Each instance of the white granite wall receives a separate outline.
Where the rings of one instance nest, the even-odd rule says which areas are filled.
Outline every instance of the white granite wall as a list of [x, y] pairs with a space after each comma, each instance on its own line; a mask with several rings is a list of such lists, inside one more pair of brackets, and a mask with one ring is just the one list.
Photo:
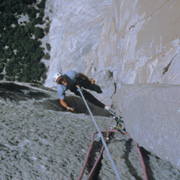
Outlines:
[[121, 112], [124, 120], [126, 129], [133, 139], [134, 139], [142, 146], [149, 151], [155, 154], [159, 157], [167, 160], [179, 169], [180, 169], [180, 131], [180, 85], [154, 84], [135, 84], [133, 85], [122, 85], [121, 92], [117, 93], [113, 98], [114, 103]]
[[104, 90], [104, 95], [98, 96], [104, 101], [110, 101], [112, 94], [121, 87], [121, 83], [131, 84], [136, 83], [165, 83], [176, 84], [180, 83], [179, 65], [178, 61], [180, 44], [179, 40], [180, 18], [179, 20], [180, 12], [179, 10], [180, 4], [179, 0], [166, 1], [168, 0], [151, 1], [145, 0], [104, 0], [98, 1], [94, 0], [90, 1], [83, 0], [77, 1], [61, 1], [63, 0], [53, 1], [47, 0], [47, 11], [52, 21], [48, 38], [51, 47], [48, 76], [45, 85], [50, 87], [54, 86], [52, 79], [54, 72], [59, 71], [65, 72], [71, 69], [83, 72], [91, 77], [95, 78], [98, 84], [100, 84]]

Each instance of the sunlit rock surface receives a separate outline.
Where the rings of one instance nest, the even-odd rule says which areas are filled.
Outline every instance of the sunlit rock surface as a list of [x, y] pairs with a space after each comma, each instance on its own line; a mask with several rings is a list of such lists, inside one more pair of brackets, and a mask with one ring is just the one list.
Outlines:
[[180, 18], [179, 20], [180, 12], [179, 10], [180, 4], [179, 0], [166, 1], [168, 0], [151, 1], [137, 0], [133, 1], [127, 0], [106, 0], [98, 1], [94, 0], [90, 2], [85, 0], [75, 1], [53, 1], [47, 0], [47, 9], [52, 22], [50, 27], [49, 40], [51, 47], [48, 77], [45, 84], [47, 86], [53, 86], [52, 77], [55, 71], [61, 71], [64, 73], [71, 69], [83, 72], [91, 77], [94, 77], [104, 90], [104, 94], [98, 96], [105, 102], [109, 102], [112, 95], [121, 87], [121, 83], [131, 84], [134, 83], [161, 83], [176, 84], [180, 82], [179, 65], [179, 52], [180, 44], [179, 40]]
[[[47, 63], [49, 67], [48, 76], [44, 86], [51, 87], [55, 86], [52, 80], [54, 72], [59, 71], [65, 72], [72, 69], [82, 72], [95, 79], [97, 83], [103, 88], [103, 94], [96, 96], [106, 104], [116, 103], [112, 101], [112, 96], [116, 93], [116, 97], [121, 96], [121, 84], [137, 84], [141, 83], [171, 84], [180, 84], [180, 65], [179, 61], [180, 57], [180, 35], [179, 31], [180, 27], [180, 13], [179, 9], [180, 5], [180, 0], [150, 0], [104, 0], [98, 1], [94, 0], [90, 1], [83, 0], [75, 1], [55, 1], [47, 0], [46, 9], [46, 13], [50, 16], [51, 22], [49, 35], [47, 37], [51, 46], [51, 59]], [[142, 112], [143, 117], [142, 122], [147, 122], [146, 128], [148, 128], [148, 117]], [[137, 133], [136, 124], [131, 123], [133, 131]], [[158, 123], [163, 122], [164, 117], [161, 116]], [[143, 102], [145, 106], [149, 102]], [[140, 136], [133, 134], [136, 138]], [[176, 117], [172, 115], [177, 122]], [[131, 122], [131, 119], [126, 120]], [[141, 140], [136, 140], [141, 143]]]
[[114, 99], [117, 109], [122, 112], [125, 124], [127, 131], [131, 134], [132, 138], [139, 142], [140, 145], [152, 152], [158, 156], [171, 162], [172, 164], [180, 169], [180, 141], [179, 143], [180, 135], [180, 86], [178, 85], [161, 85], [153, 84], [155, 85], [145, 84], [139, 85], [123, 85], [118, 95]]

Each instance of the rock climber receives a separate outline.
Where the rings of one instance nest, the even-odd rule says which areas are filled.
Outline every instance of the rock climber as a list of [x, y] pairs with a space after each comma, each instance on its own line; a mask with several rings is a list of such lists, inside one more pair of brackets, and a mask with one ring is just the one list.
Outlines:
[[[74, 93], [78, 96], [81, 96], [79, 90], [78, 92], [77, 84], [80, 88], [81, 87], [95, 91], [98, 93], [102, 93], [102, 92], [101, 88], [97, 85], [96, 86], [95, 81], [94, 79], [90, 79], [85, 75], [82, 73], [71, 70], [64, 74], [58, 73], [60, 72], [55, 73], [53, 79], [57, 84], [57, 90], [60, 103], [63, 107], [69, 111], [74, 112], [74, 108], [67, 104], [64, 99], [65, 99], [65, 91], [69, 90]], [[91, 94], [84, 89], [83, 88], [82, 92], [85, 98], [86, 99], [88, 100], [92, 103], [98, 106], [107, 110], [111, 109], [110, 108], [110, 106], [107, 106], [98, 100]]]

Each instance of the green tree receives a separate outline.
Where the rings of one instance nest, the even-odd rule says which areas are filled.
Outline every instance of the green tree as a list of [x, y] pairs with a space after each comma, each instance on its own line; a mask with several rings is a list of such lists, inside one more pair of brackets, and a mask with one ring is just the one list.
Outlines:
[[5, 64], [0, 62], [0, 74], [2, 72], [5, 66], [3, 65]]
[[49, 52], [51, 49], [51, 47], [49, 43], [46, 43], [46, 47]]
[[41, 0], [41, 1], [38, 5], [37, 4], [38, 8], [43, 8], [44, 9], [45, 8], [45, 4], [46, 0]]
[[[42, 43], [38, 40], [44, 37], [44, 31], [41, 27], [36, 27], [37, 24], [44, 24], [43, 18], [44, 14], [45, 0], [42, 0], [38, 5], [39, 9], [38, 10], [31, 5], [37, 1], [35, 0], [3, 0], [0, 4], [0, 73], [5, 68], [8, 81], [9, 80], [15, 80], [29, 82], [40, 80], [42, 76], [45, 77], [46, 68], [44, 64], [40, 62], [44, 55], [43, 48], [40, 47]], [[30, 22], [29, 22], [22, 26], [18, 24], [17, 16], [22, 14], [27, 14], [29, 17]], [[37, 12], [41, 15], [36, 19]], [[35, 39], [32, 39], [32, 34], [35, 34]], [[12, 24], [15, 24], [15, 27], [12, 27]], [[3, 77], [1, 73], [0, 78]]]
[[39, 27], [36, 27], [33, 29], [35, 37], [38, 39], [40, 38], [40, 39], [44, 37], [45, 36], [44, 31], [43, 29]]
[[32, 9], [29, 14], [29, 17], [30, 21], [34, 19], [35, 18], [36, 18], [37, 11], [35, 10], [37, 9]]
[[43, 57], [44, 59], [49, 60], [50, 58], [50, 57], [49, 53], [46, 53]]

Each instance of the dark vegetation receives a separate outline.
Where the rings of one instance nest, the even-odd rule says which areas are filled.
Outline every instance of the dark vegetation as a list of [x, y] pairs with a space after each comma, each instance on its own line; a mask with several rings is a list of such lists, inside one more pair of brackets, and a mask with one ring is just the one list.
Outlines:
[[[41, 46], [41, 39], [48, 33], [50, 21], [49, 21], [48, 17], [43, 21], [44, 14], [45, 2], [47, 0], [41, 0], [41, 2], [37, 4], [36, 0], [0, 0], [0, 62], [0, 80], [5, 76], [7, 80], [13, 81], [34, 82], [38, 82], [42, 81], [46, 78], [45, 74], [47, 70], [44, 64], [40, 61], [45, 55], [46, 59], [50, 58], [48, 53], [44, 54], [44, 50]], [[28, 17], [26, 21], [20, 21], [20, 17], [22, 17], [22, 15]], [[46, 47], [49, 51], [51, 46], [47, 43]], [[43, 25], [43, 23], [45, 28], [38, 27], [37, 25]]]

